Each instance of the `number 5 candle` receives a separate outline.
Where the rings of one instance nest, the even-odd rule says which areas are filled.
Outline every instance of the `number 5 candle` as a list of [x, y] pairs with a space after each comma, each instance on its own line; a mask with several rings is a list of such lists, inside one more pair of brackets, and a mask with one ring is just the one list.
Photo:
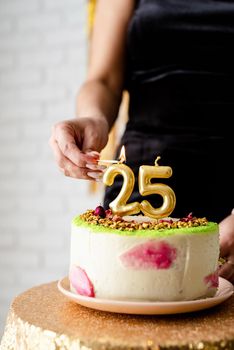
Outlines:
[[163, 203], [160, 208], [156, 208], [152, 207], [150, 203], [146, 200], [141, 201], [141, 211], [146, 215], [153, 218], [160, 218], [168, 216], [171, 214], [175, 207], [176, 201], [176, 197], [174, 192], [171, 187], [162, 183], [151, 183], [151, 179], [156, 178], [167, 178], [171, 177], [172, 173], [172, 168], [168, 166], [159, 166], [157, 161], [161, 158], [159, 156], [155, 161], [155, 166], [140, 166], [139, 173], [139, 180], [138, 178], [139, 186], [139, 191], [142, 196], [146, 196], [152, 194], [156, 194], [161, 195], [163, 199]]

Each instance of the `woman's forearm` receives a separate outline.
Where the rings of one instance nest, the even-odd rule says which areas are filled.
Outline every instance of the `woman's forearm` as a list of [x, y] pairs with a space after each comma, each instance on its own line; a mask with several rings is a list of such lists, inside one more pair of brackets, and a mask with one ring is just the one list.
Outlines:
[[109, 131], [117, 117], [122, 95], [122, 91], [115, 92], [104, 82], [100, 80], [91, 80], [86, 82], [82, 85], [77, 98], [77, 107], [76, 109], [78, 117], [100, 118], [104, 118], [108, 121]]

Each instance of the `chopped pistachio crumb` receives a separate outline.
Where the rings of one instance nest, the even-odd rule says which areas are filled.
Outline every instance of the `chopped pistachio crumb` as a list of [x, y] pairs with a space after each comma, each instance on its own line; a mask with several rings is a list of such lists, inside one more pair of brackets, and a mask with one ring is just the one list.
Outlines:
[[169, 220], [163, 219], [153, 220], [150, 222], [125, 221], [124, 219], [120, 217], [115, 215], [111, 215], [104, 218], [94, 214], [94, 210], [87, 210], [86, 212], [80, 215], [81, 219], [90, 224], [102, 226], [123, 231], [148, 230], [158, 230], [167, 229], [184, 228], [188, 228], [202, 226], [207, 226], [208, 221], [205, 217], [201, 218], [193, 217], [190, 216], [189, 220], [180, 219], [178, 220]]

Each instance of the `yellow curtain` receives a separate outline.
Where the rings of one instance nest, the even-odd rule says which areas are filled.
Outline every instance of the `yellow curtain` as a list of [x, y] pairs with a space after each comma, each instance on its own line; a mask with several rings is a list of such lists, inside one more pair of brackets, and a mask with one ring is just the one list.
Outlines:
[[88, 18], [87, 22], [88, 26], [88, 32], [90, 36], [92, 31], [93, 25], [95, 14], [95, 10], [97, 1], [95, 0], [88, 0]]
[[[128, 119], [128, 106], [129, 96], [127, 92], [128, 91], [124, 91], [122, 100], [119, 111], [118, 117], [109, 135], [109, 139], [106, 147], [102, 150], [101, 155], [101, 159], [113, 159], [115, 154], [116, 148], [117, 147], [123, 130]], [[95, 16], [95, 11], [96, 5], [98, 0], [88, 0], [88, 21], [87, 19], [88, 27], [88, 34], [90, 39], [92, 34], [92, 30]], [[98, 184], [92, 181], [90, 184], [90, 191], [91, 193], [95, 192], [98, 188]]]

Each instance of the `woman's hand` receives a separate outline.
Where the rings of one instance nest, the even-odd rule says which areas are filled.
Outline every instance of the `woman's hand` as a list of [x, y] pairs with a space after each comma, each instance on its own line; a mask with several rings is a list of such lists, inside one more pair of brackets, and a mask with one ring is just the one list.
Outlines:
[[105, 146], [108, 140], [108, 123], [104, 117], [92, 118], [85, 117], [83, 118], [68, 120], [57, 123], [52, 129], [52, 134], [49, 142], [54, 154], [59, 169], [67, 176], [80, 179], [98, 179], [102, 174], [102, 167], [98, 166], [99, 153]]
[[234, 283], [234, 214], [227, 216], [223, 221], [222, 220], [219, 226], [220, 228], [220, 257], [225, 258], [226, 262], [222, 265], [219, 271], [219, 275]]

